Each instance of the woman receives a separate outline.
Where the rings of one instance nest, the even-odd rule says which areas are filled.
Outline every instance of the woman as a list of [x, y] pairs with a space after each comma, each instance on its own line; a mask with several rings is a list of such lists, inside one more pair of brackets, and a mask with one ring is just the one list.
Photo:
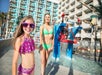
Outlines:
[[[35, 46], [34, 41], [30, 34], [35, 28], [35, 24], [34, 20], [32, 16], [27, 16], [23, 18], [20, 23], [17, 29], [16, 30], [14, 37], [14, 50], [12, 64], [12, 75], [30, 75], [34, 75], [34, 71], [35, 63], [34, 54]], [[21, 63], [18, 68], [18, 69], [17, 71], [17, 67], [19, 55], [20, 55], [22, 59], [21, 58]], [[18, 74], [17, 73], [18, 71]]]
[[[40, 49], [41, 59], [41, 75], [45, 75], [45, 70], [48, 58], [50, 54], [50, 53], [53, 49], [54, 42], [54, 38], [53, 25], [50, 25], [50, 15], [49, 14], [45, 14], [44, 17], [44, 24], [40, 26], [40, 42], [41, 46], [40, 45], [41, 50]], [[42, 46], [42, 49], [41, 47]]]

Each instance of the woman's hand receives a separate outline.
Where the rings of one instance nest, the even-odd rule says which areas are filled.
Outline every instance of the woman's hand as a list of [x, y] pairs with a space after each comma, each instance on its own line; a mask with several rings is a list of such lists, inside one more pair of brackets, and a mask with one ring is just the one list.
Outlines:
[[37, 52], [41, 53], [40, 52], [43, 48], [41, 44], [38, 46], [38, 50], [40, 51]]
[[54, 51], [53, 50], [53, 47], [52, 47], [47, 50], [50, 52]]

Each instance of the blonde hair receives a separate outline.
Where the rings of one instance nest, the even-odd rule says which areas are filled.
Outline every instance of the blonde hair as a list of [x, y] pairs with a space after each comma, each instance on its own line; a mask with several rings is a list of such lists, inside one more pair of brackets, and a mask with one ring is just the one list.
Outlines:
[[[51, 16], [49, 15], [51, 14], [47, 13], [44, 15], [44, 19], [43, 24], [45, 24], [45, 16], [47, 15]], [[49, 23], [50, 25], [50, 22]]]
[[30, 19], [34, 22], [32, 23], [35, 23], [33, 18], [30, 14], [29, 16], [26, 16], [22, 19], [17, 27], [15, 32], [14, 32], [13, 45], [14, 47], [15, 43], [15, 42], [17, 38], [17, 37], [22, 36], [20, 35], [24, 34], [24, 32], [21, 24], [27, 20]]

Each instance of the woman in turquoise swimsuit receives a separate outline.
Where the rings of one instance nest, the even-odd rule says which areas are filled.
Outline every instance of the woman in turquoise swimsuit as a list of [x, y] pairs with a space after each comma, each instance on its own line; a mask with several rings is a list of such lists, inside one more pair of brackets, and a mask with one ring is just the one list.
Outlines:
[[41, 44], [40, 48], [42, 47], [41, 51], [40, 49], [41, 58], [41, 75], [45, 75], [45, 70], [48, 58], [50, 53], [53, 49], [54, 42], [54, 38], [53, 25], [50, 25], [50, 15], [49, 14], [45, 14], [44, 19], [44, 24], [40, 26], [40, 44]]

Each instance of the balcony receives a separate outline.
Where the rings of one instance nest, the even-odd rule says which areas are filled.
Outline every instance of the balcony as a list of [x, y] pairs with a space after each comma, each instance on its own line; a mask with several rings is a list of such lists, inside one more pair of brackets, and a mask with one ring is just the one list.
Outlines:
[[91, 33], [85, 33], [85, 38], [91, 38]]
[[66, 6], [66, 9], [69, 9], [69, 5], [66, 4], [65, 8]]
[[82, 14], [82, 9], [80, 9], [76, 11], [76, 15], [79, 16], [83, 15]]
[[85, 0], [84, 3], [87, 4], [92, 3], [94, 1], [92, 0]]
[[49, 11], [51, 10], [51, 7], [47, 7], [46, 10]]
[[89, 24], [85, 24], [85, 23], [82, 25], [83, 29], [87, 29], [91, 28], [91, 25]]
[[12, 8], [16, 8], [17, 7], [16, 4], [10, 4], [11, 9]]
[[100, 32], [97, 33], [97, 38], [100, 38]]
[[34, 2], [34, 0], [30, 0], [30, 2]]
[[90, 16], [93, 14], [91, 13], [87, 14], [84, 14], [82, 19], [85, 20], [86, 19], [90, 19]]
[[68, 4], [69, 2], [69, 0], [65, 0], [67, 1], [64, 3]]
[[15, 13], [16, 11], [11, 10], [11, 13]]
[[33, 12], [35, 10], [29, 9], [30, 12]]
[[56, 17], [57, 15], [58, 14], [53, 14], [53, 17]]
[[[83, 6], [83, 11], [86, 13], [92, 12], [93, 11], [85, 6]], [[91, 4], [87, 5], [89, 8], [90, 6], [89, 5]]]
[[74, 0], [71, 4], [71, 6], [75, 5], [75, 1]]
[[75, 10], [74, 8], [69, 11], [73, 12], [75, 11]]
[[30, 4], [29, 6], [35, 8], [35, 5], [34, 4]]
[[22, 3], [21, 1], [21, 5], [25, 5], [25, 4], [24, 0]]
[[75, 7], [71, 6], [70, 5], [69, 10], [71, 10]]
[[70, 0], [71, 5], [75, 0]]
[[70, 17], [70, 19], [74, 19], [74, 15]]
[[15, 5], [16, 1], [12, 0], [11, 0], [10, 3], [14, 3]]
[[77, 2], [76, 5], [76, 7], [83, 5], [79, 2]]
[[72, 11], [69, 16], [71, 17], [71, 16], [75, 15], [74, 11], [73, 13]]
[[82, 8], [82, 4], [78, 4], [80, 5], [76, 6], [77, 9]]
[[54, 9], [53, 12], [55, 13], [59, 10], [56, 9]]
[[80, 35], [82, 36], [80, 37], [85, 38], [90, 38], [91, 40], [91, 33], [86, 33], [86, 32]]
[[58, 5], [54, 5], [53, 8], [56, 9], [58, 8]]
[[19, 9], [24, 10], [26, 9], [22, 7]]
[[37, 18], [41, 18], [42, 16], [41, 15], [37, 15]]
[[66, 6], [65, 5], [65, 3], [63, 3], [62, 7]]

